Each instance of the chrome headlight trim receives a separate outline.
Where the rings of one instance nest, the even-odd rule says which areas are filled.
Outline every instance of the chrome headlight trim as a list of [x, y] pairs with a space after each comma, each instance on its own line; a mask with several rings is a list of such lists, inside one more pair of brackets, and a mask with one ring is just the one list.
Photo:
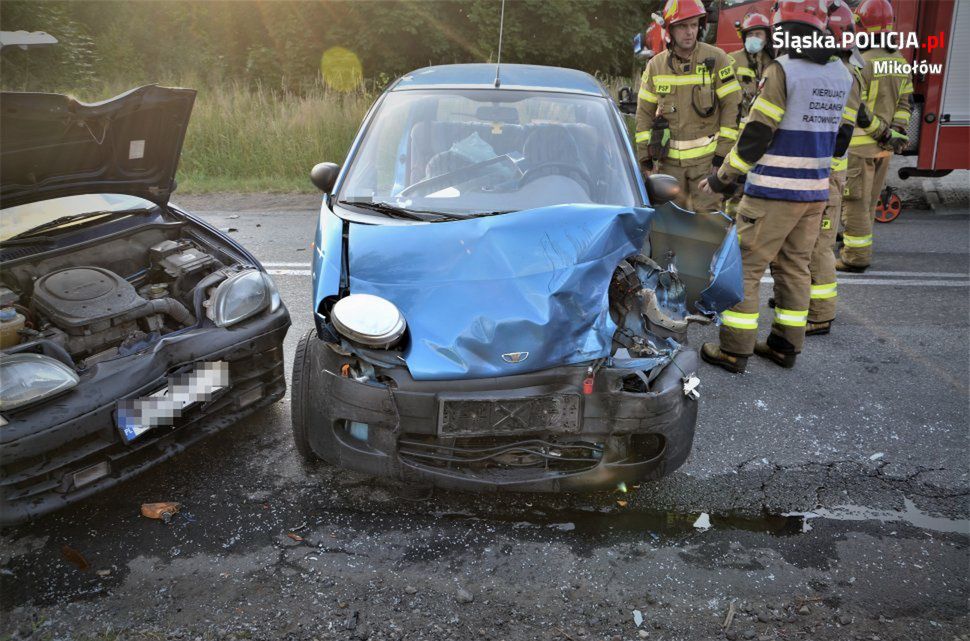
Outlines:
[[401, 339], [406, 329], [406, 322], [399, 309], [390, 301], [378, 296], [367, 294], [352, 294], [337, 301], [331, 310], [330, 317], [336, 330], [347, 339], [365, 346], [386, 349]]

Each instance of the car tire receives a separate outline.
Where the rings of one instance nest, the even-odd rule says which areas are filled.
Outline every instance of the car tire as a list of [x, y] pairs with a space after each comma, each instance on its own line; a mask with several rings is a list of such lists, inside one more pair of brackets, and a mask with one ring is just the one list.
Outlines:
[[302, 336], [298, 342], [294, 358], [291, 387], [292, 391], [291, 414], [291, 421], [294, 440], [297, 451], [306, 461], [319, 462], [320, 458], [313, 450], [310, 444], [307, 428], [307, 418], [310, 401], [309, 391], [310, 373], [309, 369], [311, 360], [308, 353], [312, 342], [318, 340], [314, 330], [310, 330]]

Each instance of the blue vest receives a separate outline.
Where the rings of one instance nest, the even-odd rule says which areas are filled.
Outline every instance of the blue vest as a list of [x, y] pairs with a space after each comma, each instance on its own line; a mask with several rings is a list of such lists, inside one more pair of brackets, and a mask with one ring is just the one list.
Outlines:
[[785, 70], [787, 97], [784, 114], [766, 152], [747, 176], [744, 193], [752, 197], [801, 202], [828, 201], [830, 167], [845, 104], [848, 98], [852, 81], [851, 76], [841, 61], [832, 61], [823, 66], [801, 59], [793, 59], [786, 55], [776, 60]]

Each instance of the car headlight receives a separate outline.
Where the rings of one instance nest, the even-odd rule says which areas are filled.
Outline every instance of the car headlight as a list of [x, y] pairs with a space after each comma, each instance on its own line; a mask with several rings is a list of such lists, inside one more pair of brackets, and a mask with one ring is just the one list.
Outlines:
[[246, 270], [232, 276], [219, 285], [209, 302], [208, 315], [219, 328], [229, 326], [251, 317], [267, 309], [273, 313], [280, 305], [280, 296], [274, 284], [267, 274], [256, 270]]
[[335, 302], [330, 314], [334, 326], [340, 334], [353, 341], [366, 346], [387, 349], [403, 337], [406, 326], [405, 318], [393, 303], [383, 298], [367, 294], [352, 294]]
[[59, 361], [43, 355], [28, 353], [4, 355], [0, 360], [0, 410], [10, 410], [57, 395], [76, 386], [80, 380], [77, 375], [70, 367]]

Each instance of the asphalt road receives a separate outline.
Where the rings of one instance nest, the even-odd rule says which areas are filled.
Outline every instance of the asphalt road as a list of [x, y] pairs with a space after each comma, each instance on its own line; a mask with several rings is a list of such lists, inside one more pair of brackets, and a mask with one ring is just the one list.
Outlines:
[[[970, 512], [968, 373], [970, 362], [970, 223], [964, 186], [948, 184], [956, 205], [936, 212], [907, 210], [895, 223], [876, 226], [876, 260], [870, 273], [841, 278], [838, 322], [831, 336], [810, 338], [795, 370], [782, 370], [754, 358], [742, 377], [703, 366], [699, 422], [692, 456], [681, 470], [661, 482], [596, 495], [501, 497], [416, 492], [321, 465], [305, 465], [291, 448], [289, 398], [136, 480], [67, 510], [3, 533], [0, 544], [1, 634], [27, 638], [560, 639], [967, 639]], [[294, 319], [286, 344], [289, 364], [296, 340], [311, 327], [309, 261], [318, 197], [258, 195], [178, 198], [251, 249], [271, 272]], [[168, 526], [138, 516], [141, 502], [179, 500], [184, 508]], [[65, 559], [64, 545], [82, 554], [92, 568], [83, 572]], [[701, 328], [690, 337], [695, 347], [715, 333]], [[710, 514], [710, 530], [692, 527], [701, 512]]]

